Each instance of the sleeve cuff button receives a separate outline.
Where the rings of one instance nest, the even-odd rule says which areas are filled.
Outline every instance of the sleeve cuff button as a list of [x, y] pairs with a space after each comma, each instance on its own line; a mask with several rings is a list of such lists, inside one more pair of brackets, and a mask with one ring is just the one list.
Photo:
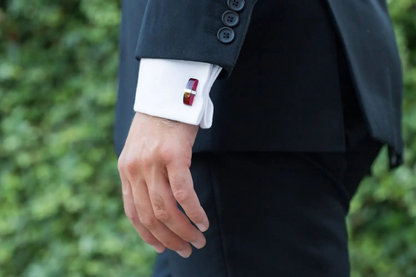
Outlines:
[[239, 16], [236, 12], [228, 10], [224, 12], [222, 16], [222, 20], [225, 25], [229, 27], [235, 27], [239, 22]]
[[245, 0], [227, 0], [227, 4], [229, 8], [235, 11], [240, 11], [244, 8], [245, 4]]
[[227, 27], [224, 27], [220, 29], [219, 30], [217, 33], [217, 39], [223, 43], [227, 44], [232, 42], [233, 41], [235, 37], [235, 33], [234, 32], [231, 28]]

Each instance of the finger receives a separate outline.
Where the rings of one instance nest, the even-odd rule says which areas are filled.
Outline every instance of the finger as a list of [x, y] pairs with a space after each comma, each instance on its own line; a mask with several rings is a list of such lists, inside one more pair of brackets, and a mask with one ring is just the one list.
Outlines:
[[172, 192], [175, 198], [182, 207], [186, 214], [193, 223], [204, 233], [209, 227], [209, 223], [208, 218], [205, 212], [200, 203], [194, 188], [193, 182], [191, 174], [189, 167], [180, 163], [181, 162], [175, 162], [177, 163], [172, 163], [167, 166], [167, 170], [170, 184]]
[[149, 175], [147, 182], [149, 194], [153, 209], [156, 218], [167, 226], [167, 227], [184, 240], [189, 242], [199, 249], [205, 246], [206, 242], [204, 235], [196, 228], [191, 223], [187, 217], [179, 210], [167, 178], [166, 169], [161, 167], [159, 169], [155, 168]]
[[178, 252], [181, 256], [185, 257], [189, 257], [192, 253], [192, 249], [188, 243], [175, 234], [164, 224], [157, 219], [154, 214], [147, 187], [145, 181], [142, 179], [138, 178], [135, 183], [130, 187], [132, 187], [134, 202], [139, 219], [142, 225], [148, 229], [161, 243], [168, 248]]
[[160, 241], [155, 238], [149, 230], [148, 230], [141, 224], [135, 208], [131, 187], [129, 183], [126, 178], [125, 179], [121, 173], [120, 175], [122, 183], [122, 191], [124, 207], [125, 213], [136, 230], [144, 241], [149, 244], [153, 246], [158, 253], [164, 252], [165, 246]]

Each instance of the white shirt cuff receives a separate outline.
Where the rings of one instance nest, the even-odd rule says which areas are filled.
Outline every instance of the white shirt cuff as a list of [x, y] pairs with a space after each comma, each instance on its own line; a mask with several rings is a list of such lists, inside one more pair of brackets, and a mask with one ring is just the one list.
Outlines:
[[[174, 120], [193, 125], [199, 125], [202, 129], [207, 129], [212, 126], [214, 106], [209, 96], [211, 88], [222, 68], [216, 65], [206, 63], [189, 61], [178, 60], [156, 59], [142, 58], [140, 62], [140, 67], [134, 106], [134, 111], [143, 113], [163, 118]], [[190, 78], [196, 79], [199, 81], [194, 101], [192, 106], [186, 105], [182, 102], [185, 88]]]

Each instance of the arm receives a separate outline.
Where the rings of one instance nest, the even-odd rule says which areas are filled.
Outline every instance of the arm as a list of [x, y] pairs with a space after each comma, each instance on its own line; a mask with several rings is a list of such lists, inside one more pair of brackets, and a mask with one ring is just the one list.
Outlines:
[[[212, 115], [208, 111], [213, 109], [209, 96], [209, 89], [222, 68], [220, 78], [228, 78], [237, 60], [248, 27], [251, 14], [255, 1], [229, 0], [180, 0], [176, 1], [155, 0], [148, 1], [136, 50], [136, 57], [144, 62], [140, 71], [135, 107], [136, 113], [124, 148], [119, 160], [119, 168], [123, 189], [123, 198], [127, 215], [143, 239], [161, 253], [167, 247], [188, 258], [192, 251], [189, 242], [199, 249], [205, 245], [205, 239], [201, 231], [205, 231], [209, 225], [208, 219], [195, 193], [189, 168], [191, 163], [192, 148], [198, 129], [198, 125], [211, 127]], [[189, 61], [203, 72], [198, 93], [202, 102], [191, 107], [183, 106], [183, 102], [172, 95], [182, 95], [185, 85], [183, 81], [189, 78], [194, 78], [196, 71], [185, 69], [178, 71], [180, 65], [176, 63], [173, 68], [164, 72], [168, 79], [179, 72], [180, 77], [166, 83], [170, 87], [149, 91], [150, 84], [155, 81], [154, 77], [162, 71], [162, 67], [149, 64], [150, 60], [162, 62], [168, 60]], [[176, 206], [176, 200], [180, 204], [189, 218], [199, 229], [195, 228], [186, 217]], [[217, 64], [217, 71], [208, 72]], [[236, 24], [230, 28], [225, 25]], [[174, 118], [174, 121], [165, 118]]]

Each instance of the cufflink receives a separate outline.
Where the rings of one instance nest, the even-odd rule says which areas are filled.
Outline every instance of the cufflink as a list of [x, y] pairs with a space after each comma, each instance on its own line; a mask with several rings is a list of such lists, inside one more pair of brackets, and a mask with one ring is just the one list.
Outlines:
[[192, 106], [196, 93], [197, 88], [198, 84], [199, 81], [196, 79], [190, 78], [187, 84], [184, 92], [183, 103], [186, 105]]

